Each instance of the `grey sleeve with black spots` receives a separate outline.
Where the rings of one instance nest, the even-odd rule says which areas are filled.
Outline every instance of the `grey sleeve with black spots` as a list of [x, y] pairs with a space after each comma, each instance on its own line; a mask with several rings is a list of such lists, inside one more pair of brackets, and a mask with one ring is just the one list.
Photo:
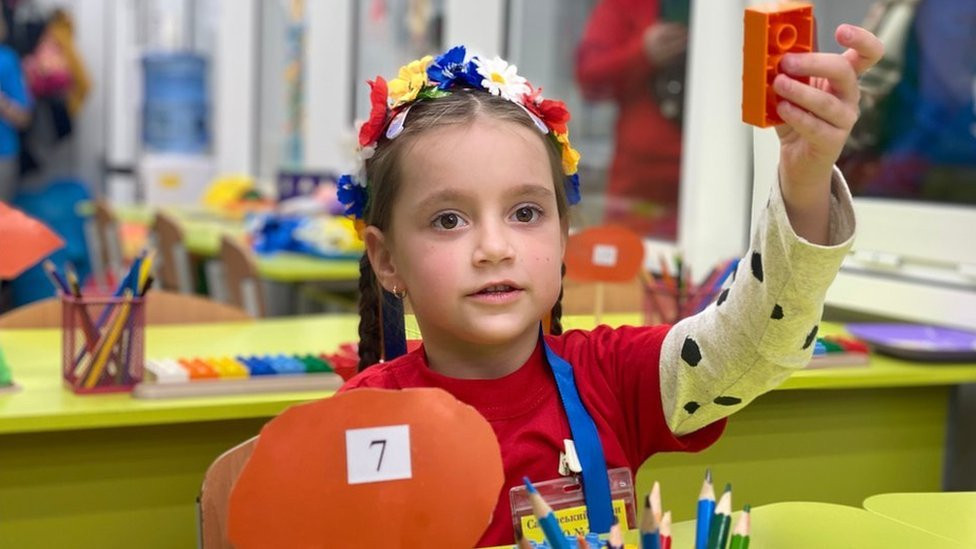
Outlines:
[[676, 435], [687, 434], [738, 410], [759, 395], [776, 387], [794, 371], [803, 368], [810, 360], [827, 290], [852, 244], [855, 224], [850, 193], [840, 171], [835, 168], [831, 186], [830, 244], [826, 246], [813, 244], [796, 235], [790, 224], [778, 185], [774, 186], [767, 206], [762, 213], [746, 255], [740, 262], [731, 282], [717, 301], [702, 312], [676, 324], [665, 339], [660, 360], [660, 374], [663, 409], [669, 426]]

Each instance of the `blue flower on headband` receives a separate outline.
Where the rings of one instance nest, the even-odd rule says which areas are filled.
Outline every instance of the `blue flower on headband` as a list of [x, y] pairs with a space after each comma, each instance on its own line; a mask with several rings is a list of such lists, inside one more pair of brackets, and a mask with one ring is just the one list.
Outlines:
[[353, 216], [357, 219], [361, 219], [368, 199], [368, 194], [365, 186], [359, 184], [350, 174], [343, 174], [339, 179], [337, 183], [337, 196], [340, 202], [347, 206], [344, 214]]
[[566, 177], [564, 184], [569, 205], [574, 205], [580, 202], [581, 198], [579, 187], [579, 176], [577, 172], [571, 175]]
[[464, 46], [456, 46], [436, 58], [432, 64], [427, 68], [427, 75], [431, 82], [438, 84], [438, 89], [442, 90], [446, 90], [456, 82], [468, 82], [466, 77], [469, 63], [465, 62], [466, 51]]

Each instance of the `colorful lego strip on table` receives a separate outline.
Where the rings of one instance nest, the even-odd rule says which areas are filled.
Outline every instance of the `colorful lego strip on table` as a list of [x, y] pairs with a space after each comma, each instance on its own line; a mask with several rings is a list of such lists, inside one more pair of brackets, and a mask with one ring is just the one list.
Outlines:
[[230, 394], [242, 394], [258, 392], [334, 390], [341, 386], [343, 378], [336, 373], [329, 358], [323, 354], [280, 354], [204, 358], [152, 359], [146, 361], [146, 380], [135, 387], [134, 396], [144, 398], [157, 398]]
[[833, 336], [824, 336], [816, 339], [813, 356], [806, 368], [816, 368], [850, 366], [867, 366], [870, 360], [870, 349], [864, 342], [851, 337]]

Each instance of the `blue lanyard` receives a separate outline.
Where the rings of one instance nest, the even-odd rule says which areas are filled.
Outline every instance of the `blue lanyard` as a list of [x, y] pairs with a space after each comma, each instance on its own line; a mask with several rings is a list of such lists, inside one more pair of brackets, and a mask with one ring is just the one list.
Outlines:
[[589, 524], [591, 531], [599, 533], [608, 533], [612, 524], [613, 513], [607, 468], [602, 446], [595, 423], [581, 401], [575, 382], [572, 366], [553, 351], [546, 342], [540, 330], [540, 335], [547, 359], [555, 378], [560, 397], [567, 415], [571, 432], [582, 469], [582, 481], [585, 502], [588, 510]]

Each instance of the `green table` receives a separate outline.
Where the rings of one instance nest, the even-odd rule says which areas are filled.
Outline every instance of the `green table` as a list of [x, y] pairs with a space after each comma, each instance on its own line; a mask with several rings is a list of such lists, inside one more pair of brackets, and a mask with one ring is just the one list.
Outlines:
[[[359, 277], [359, 259], [328, 259], [288, 252], [281, 252], [269, 255], [256, 255], [259, 274], [268, 281], [289, 284], [315, 282], [344, 282], [357, 281]], [[221, 236], [228, 235], [243, 238], [246, 232], [243, 221], [221, 217], [205, 209], [190, 207], [169, 207], [165, 210], [174, 216], [184, 231], [185, 247], [189, 253], [205, 259], [216, 258], [219, 254]], [[156, 209], [146, 205], [122, 206], [116, 208], [116, 214], [121, 221], [148, 226], [152, 224]], [[93, 215], [93, 208], [90, 204], [78, 208], [81, 215]]]
[[869, 497], [863, 503], [865, 509], [882, 517], [923, 530], [930, 533], [962, 543], [969, 547], [976, 547], [976, 492], [939, 492], [937, 493], [899, 493], [881, 494]]
[[[325, 396], [329, 393], [264, 394], [142, 402], [124, 395], [78, 397], [60, 387], [60, 330], [0, 331], [0, 343], [22, 391], [0, 395], [0, 547], [190, 547], [196, 536], [194, 501], [205, 469], [220, 452], [257, 433], [266, 420], [292, 404]], [[954, 384], [976, 381], [976, 365], [943, 365], [933, 368], [876, 357], [868, 368], [802, 371], [734, 416], [722, 440], [700, 454], [663, 454], [652, 457], [638, 473], [638, 494], [647, 493], [654, 478], [663, 481], [665, 500], [678, 521], [691, 519], [704, 467], [712, 466], [718, 485], [731, 480], [736, 488], [736, 502], [758, 505], [792, 500], [819, 501], [859, 506], [868, 495], [886, 492], [931, 492], [940, 490], [949, 393]], [[311, 316], [211, 325], [148, 327], [147, 356], [155, 358], [266, 352], [322, 352], [356, 338], [357, 318], [350, 316]], [[566, 318], [567, 327], [592, 326], [592, 318]], [[635, 317], [607, 317], [605, 323], [619, 324]]]

